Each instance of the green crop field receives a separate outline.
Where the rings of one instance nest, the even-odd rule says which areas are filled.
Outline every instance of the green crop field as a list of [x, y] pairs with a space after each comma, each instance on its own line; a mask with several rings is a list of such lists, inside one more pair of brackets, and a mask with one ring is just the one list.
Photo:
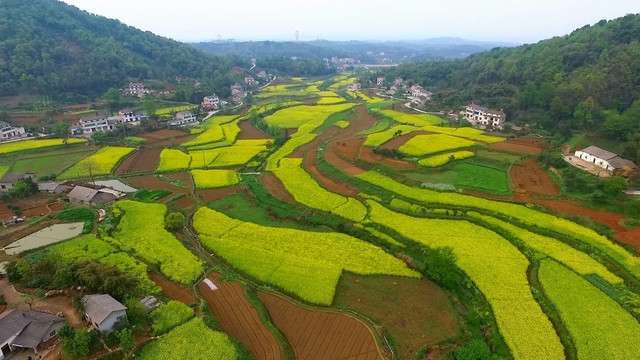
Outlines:
[[78, 150], [64, 154], [57, 153], [50, 155], [46, 153], [39, 156], [33, 156], [21, 158], [15, 161], [11, 169], [12, 172], [25, 173], [34, 173], [38, 177], [51, 174], [58, 174], [68, 167], [73, 165], [94, 152], [93, 150], [76, 151]]

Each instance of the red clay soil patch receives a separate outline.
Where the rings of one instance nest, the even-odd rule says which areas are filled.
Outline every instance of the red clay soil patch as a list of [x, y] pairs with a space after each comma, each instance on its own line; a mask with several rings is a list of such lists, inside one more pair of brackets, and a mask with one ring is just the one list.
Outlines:
[[140, 135], [138, 136], [147, 139], [147, 146], [160, 147], [171, 146], [178, 145], [182, 143], [191, 140], [196, 136], [177, 130], [164, 129], [153, 132]]
[[257, 360], [277, 360], [282, 358], [282, 353], [278, 341], [262, 322], [258, 313], [254, 307], [245, 297], [242, 286], [238, 283], [224, 282], [219, 280], [220, 274], [212, 274], [207, 277], [216, 285], [217, 289], [213, 290], [202, 281], [197, 286], [199, 293], [204, 297], [219, 323], [222, 331], [238, 339], [250, 350]]
[[308, 98], [310, 99], [305, 99], [301, 101], [303, 104], [308, 105], [316, 105], [316, 103], [321, 99], [319, 98]]
[[362, 146], [360, 150], [359, 157], [362, 160], [372, 164], [376, 164], [381, 163], [390, 167], [400, 170], [406, 170], [417, 169], [417, 164], [413, 163], [402, 160], [393, 159], [384, 157], [380, 155], [373, 153], [373, 148], [365, 146]]
[[179, 137], [184, 136], [189, 134], [176, 130], [164, 129], [152, 132], [139, 135], [139, 137], [145, 138], [148, 143], [152, 143], [169, 138], [175, 137]]
[[317, 136], [310, 142], [302, 145], [295, 149], [293, 153], [289, 156], [295, 158], [299, 158], [303, 157], [305, 152], [310, 149], [316, 149], [324, 143], [328, 139], [334, 136], [340, 129], [336, 127], [332, 127], [325, 132]]
[[193, 180], [191, 174], [187, 172], [180, 172], [176, 173], [166, 174], [165, 176], [170, 179], [174, 181], [179, 181], [183, 183], [188, 190], [192, 190], [194, 187]]
[[294, 204], [295, 201], [291, 194], [287, 191], [281, 181], [272, 173], [263, 173], [259, 178], [261, 183], [270, 194], [270, 195], [279, 200], [289, 204]]
[[336, 289], [336, 296], [334, 300], [334, 307], [350, 310], [360, 313], [370, 318], [378, 325], [392, 338], [398, 350], [397, 359], [415, 359], [419, 350], [425, 346], [436, 344], [457, 335], [458, 327], [454, 318], [451, 313], [451, 304], [444, 292], [434, 283], [426, 279], [417, 279], [382, 276], [363, 276], [344, 273], [341, 278]]
[[233, 187], [228, 187], [216, 189], [196, 190], [196, 195], [206, 202], [220, 199], [237, 193], [242, 191], [242, 187], [238, 186], [231, 186]]
[[333, 147], [329, 146], [324, 153], [324, 159], [333, 167], [341, 171], [350, 176], [356, 176], [365, 172], [365, 171], [359, 168], [348, 161], [344, 159], [336, 152], [342, 148], [339, 146]]
[[523, 161], [513, 166], [510, 174], [518, 192], [532, 192], [545, 195], [557, 195], [561, 192], [558, 186], [541, 167], [537, 160], [533, 158], [528, 158]]
[[640, 227], [630, 231], [619, 232], [613, 235], [615, 238], [622, 243], [632, 245], [640, 252]]
[[[39, 216], [43, 216], [52, 212], [61, 211], [65, 206], [61, 203], [54, 203], [52, 204], [46, 204], [25, 208], [18, 205], [23, 216], [28, 217]], [[3, 204], [2, 208], [0, 208], [2, 211], [0, 214], [0, 218], [8, 218], [13, 216], [14, 214], [10, 209], [6, 208], [6, 204]]]
[[144, 176], [127, 177], [125, 181], [135, 187], [140, 188], [145, 188], [153, 190], [167, 190], [171, 191], [175, 193], [182, 193], [187, 194], [189, 190], [186, 188], [177, 186], [169, 183], [160, 179], [153, 175], [142, 175]]
[[563, 213], [585, 216], [597, 222], [599, 222], [609, 227], [617, 232], [625, 232], [626, 230], [618, 223], [626, 218], [624, 216], [605, 211], [587, 209], [567, 201], [555, 200], [539, 199], [516, 193], [513, 201], [524, 203], [533, 203], [541, 205], [549, 209]]
[[241, 131], [238, 137], [239, 140], [248, 139], [270, 139], [271, 137], [257, 128], [253, 125], [252, 125], [250, 121], [246, 120], [247, 121], [241, 121], [238, 125]]
[[297, 305], [281, 297], [263, 292], [259, 292], [259, 297], [266, 307], [275, 325], [285, 336], [291, 345], [296, 359], [321, 359], [344, 360], [348, 359], [369, 360], [383, 360], [379, 351], [373, 334], [367, 326], [358, 320], [348, 315], [326, 311], [310, 310]]
[[392, 150], [396, 150], [403, 145], [408, 141], [416, 136], [421, 135], [433, 134], [434, 133], [423, 131], [410, 132], [411, 133], [398, 136], [390, 140], [379, 147], [381, 149]]
[[198, 300], [194, 293], [193, 289], [170, 281], [163, 276], [155, 273], [149, 273], [149, 277], [162, 289], [162, 293], [169, 299], [179, 301], [187, 305], [198, 302]]
[[545, 142], [541, 139], [525, 138], [520, 138], [504, 142], [494, 143], [490, 145], [490, 147], [505, 150], [524, 153], [533, 154], [540, 154], [546, 146]]
[[196, 204], [196, 200], [192, 197], [188, 195], [180, 198], [175, 202], [178, 209], [183, 209], [188, 208], [195, 204]]
[[139, 172], [155, 171], [159, 163], [160, 154], [162, 150], [161, 148], [155, 148], [153, 149], [146, 149], [138, 151], [124, 159], [115, 171], [115, 175], [125, 174]]
[[338, 141], [333, 141], [329, 144], [329, 148], [335, 152], [340, 154], [352, 161], [357, 160], [360, 147], [361, 147], [365, 140], [365, 138], [355, 138], [346, 140]]
[[332, 192], [346, 196], [355, 197], [359, 192], [358, 190], [352, 187], [345, 183], [340, 183], [333, 180], [325, 176], [316, 168], [315, 163], [316, 158], [317, 154], [317, 149], [313, 148], [308, 150], [304, 158], [304, 166], [307, 171], [320, 183], [322, 187]]

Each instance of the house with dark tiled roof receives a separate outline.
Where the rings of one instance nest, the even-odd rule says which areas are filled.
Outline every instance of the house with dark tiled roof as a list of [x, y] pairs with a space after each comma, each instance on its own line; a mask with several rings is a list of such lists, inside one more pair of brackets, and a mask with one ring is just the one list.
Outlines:
[[581, 150], [575, 151], [574, 155], [583, 160], [594, 164], [607, 170], [612, 171], [618, 170], [626, 167], [633, 169], [637, 168], [637, 165], [631, 161], [623, 158], [614, 153], [595, 146], [590, 146]]
[[58, 330], [62, 327], [64, 321], [63, 317], [35, 311], [31, 311], [25, 312], [16, 308], [0, 314], [0, 360], [7, 358], [16, 350], [25, 349], [32, 349], [37, 356], [39, 350], [47, 346], [57, 335]]

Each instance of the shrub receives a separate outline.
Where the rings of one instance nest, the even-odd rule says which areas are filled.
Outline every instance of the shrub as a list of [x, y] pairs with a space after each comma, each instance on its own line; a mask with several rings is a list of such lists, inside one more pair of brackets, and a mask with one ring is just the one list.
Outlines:
[[165, 220], [165, 227], [170, 230], [177, 230], [181, 229], [184, 225], [185, 221], [185, 217], [182, 213], [178, 212], [173, 212], [168, 215]]

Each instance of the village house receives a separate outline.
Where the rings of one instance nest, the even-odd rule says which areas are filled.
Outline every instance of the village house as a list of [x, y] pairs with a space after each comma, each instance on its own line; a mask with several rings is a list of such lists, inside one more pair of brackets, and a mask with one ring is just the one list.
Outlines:
[[60, 194], [67, 191], [70, 187], [56, 182], [44, 182], [42, 183], [38, 183], [38, 190], [41, 192], [53, 194]]
[[346, 91], [360, 91], [361, 89], [361, 83], [356, 81], [356, 82], [353, 83], [348, 85], [346, 89], [348, 90]]
[[209, 96], [205, 96], [203, 99], [202, 105], [205, 109], [210, 110], [214, 110], [218, 109], [220, 102], [220, 100], [218, 96], [214, 93], [214, 94]]
[[231, 86], [232, 101], [237, 104], [242, 102], [245, 96], [245, 94], [244, 90], [242, 86], [238, 84], [235, 84]]
[[170, 126], [188, 126], [198, 124], [197, 117], [197, 116], [188, 111], [184, 111], [176, 114], [175, 118], [171, 121], [169, 123]]
[[432, 95], [433, 94], [429, 91], [428, 91], [421, 86], [417, 84], [415, 84], [410, 87], [411, 96], [416, 97], [422, 97], [426, 99], [424, 100], [430, 100]]
[[36, 181], [36, 175], [32, 173], [6, 173], [0, 180], [0, 193], [8, 193], [13, 187], [17, 183], [29, 179], [35, 183]]
[[88, 205], [92, 206], [101, 205], [107, 205], [112, 203], [116, 201], [118, 197], [109, 191], [98, 190], [82, 186], [75, 186], [68, 194], [69, 201], [74, 204], [81, 205]]
[[244, 80], [246, 84], [251, 86], [252, 85], [257, 85], [260, 83], [256, 80], [255, 80], [253, 76], [246, 76], [244, 79]]
[[383, 76], [378, 76], [376, 82], [377, 86], [383, 86], [385, 81], [385, 77]]
[[394, 85], [399, 86], [403, 85], [404, 83], [404, 79], [401, 77], [396, 77], [394, 81]]
[[265, 71], [263, 70], [259, 72], [258, 72], [256, 76], [261, 79], [267, 79], [267, 75]]
[[59, 330], [62, 326], [65, 318], [36, 311], [29, 311], [25, 312], [18, 308], [0, 313], [0, 360], [10, 357], [13, 352], [26, 349], [32, 350], [34, 354], [34, 358], [38, 355], [38, 351], [52, 344]]
[[112, 131], [119, 122], [116, 118], [104, 115], [99, 115], [82, 118], [80, 119], [77, 125], [71, 127], [72, 135], [77, 136], [81, 136], [90, 137], [94, 133], [98, 131]]
[[498, 110], [489, 109], [485, 107], [482, 107], [474, 103], [471, 103], [466, 108], [465, 115], [465, 119], [466, 119], [473, 124], [478, 125], [485, 126], [489, 125], [500, 128], [506, 120], [506, 115], [502, 109], [498, 111]]
[[132, 125], [136, 125], [142, 120], [148, 119], [147, 118], [147, 116], [140, 112], [134, 112], [133, 110], [127, 109], [123, 109], [118, 112], [118, 116], [121, 123], [129, 124]]
[[24, 127], [14, 127], [8, 123], [4, 121], [0, 121], [0, 127], [2, 130], [2, 140], [13, 140], [23, 138], [27, 136], [27, 134]]
[[118, 324], [127, 322], [127, 316], [126, 312], [127, 308], [108, 294], [97, 294], [93, 295], [87, 295], [82, 298], [82, 303], [85, 313], [85, 319], [88, 321], [101, 332], [107, 334], [113, 332]]
[[131, 95], [135, 95], [140, 96], [144, 94], [145, 94], [146, 90], [143, 82], [130, 82], [129, 85], [129, 92]]
[[583, 160], [594, 164], [602, 168], [613, 172], [617, 170], [621, 170], [625, 167], [632, 169], [637, 168], [636, 164], [629, 160], [620, 157], [616, 154], [595, 146], [590, 146], [581, 150], [575, 151], [574, 155]]

